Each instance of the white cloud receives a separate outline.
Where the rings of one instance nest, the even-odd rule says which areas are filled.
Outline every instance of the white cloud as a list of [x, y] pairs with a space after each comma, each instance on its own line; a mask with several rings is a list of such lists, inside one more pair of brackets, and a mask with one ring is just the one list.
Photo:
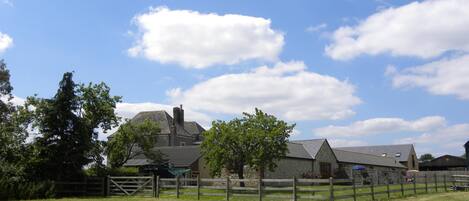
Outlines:
[[335, 126], [331, 125], [326, 127], [314, 129], [314, 133], [318, 136], [325, 137], [354, 137], [372, 135], [376, 135], [385, 133], [408, 132], [419, 132], [432, 130], [446, 126], [446, 119], [440, 116], [428, 116], [413, 121], [409, 121], [399, 118], [375, 118], [362, 121], [358, 121], [346, 126]]
[[[132, 118], [138, 113], [144, 111], [149, 111], [164, 110], [172, 116], [173, 106], [171, 105], [162, 104], [147, 102], [142, 103], [118, 103], [116, 107], [116, 113], [120, 116], [124, 118]], [[183, 108], [185, 116], [185, 121], [195, 121], [205, 127], [208, 127], [213, 119], [209, 116], [203, 113], [192, 110], [192, 108]]]
[[422, 87], [432, 94], [439, 95], [454, 95], [461, 99], [469, 100], [469, 55], [468, 55], [444, 59], [419, 66], [408, 68], [400, 72], [393, 67], [388, 67], [386, 74], [392, 78], [393, 87], [403, 88], [401, 87]]
[[148, 59], [164, 63], [176, 63], [188, 68], [203, 68], [219, 64], [235, 64], [242, 61], [253, 59], [257, 59], [269, 61], [276, 61], [279, 53], [281, 52], [284, 42], [283, 33], [271, 29], [271, 20], [262, 18], [232, 14], [220, 15], [213, 13], [201, 13], [189, 10], [171, 10], [165, 7], [158, 7], [147, 12], [136, 16], [134, 20], [141, 33], [134, 46], [127, 51], [132, 56], [136, 56], [141, 55]]
[[322, 23], [314, 26], [310, 26], [306, 28], [306, 31], [311, 33], [318, 32], [326, 28], [327, 28], [327, 24], [326, 23]]
[[198, 110], [226, 114], [239, 114], [242, 112], [252, 112], [256, 106], [268, 113], [272, 113], [288, 120], [308, 120], [331, 119], [340, 119], [348, 117], [354, 114], [352, 107], [360, 103], [360, 99], [354, 95], [355, 90], [353, 86], [346, 81], [341, 81], [333, 77], [319, 74], [307, 71], [303, 62], [290, 62], [286, 63], [279, 63], [272, 67], [263, 66], [252, 70], [251, 72], [234, 74], [226, 74], [203, 81], [186, 90], [182, 90], [178, 88], [168, 91], [168, 96], [172, 97], [173, 103], [183, 103], [189, 107]]
[[0, 53], [4, 52], [5, 50], [13, 45], [13, 39], [8, 35], [1, 32], [0, 33]]
[[364, 146], [369, 144], [365, 142], [360, 140], [341, 139], [328, 139], [329, 144], [330, 142], [331, 147], [342, 147], [359, 146]]
[[334, 59], [343, 60], [350, 59], [362, 54], [376, 55], [386, 53], [397, 56], [414, 56], [422, 58], [430, 58], [438, 56], [448, 51], [469, 51], [469, 9], [467, 0], [428, 0], [421, 2], [415, 2], [396, 8], [390, 8], [382, 10], [370, 16], [366, 19], [362, 21], [356, 26], [344, 26], [337, 29], [334, 33], [332, 38], [333, 42], [325, 48], [326, 54]]
[[469, 139], [469, 124], [465, 123], [466, 124], [458, 124], [439, 129], [433, 131], [427, 132], [417, 136], [400, 139], [395, 141], [396, 144], [403, 143], [410, 143], [415, 144], [419, 147], [426, 152], [440, 152], [440, 154], [442, 150], [446, 150], [442, 152], [444, 152], [458, 155], [459, 154], [463, 155], [463, 146]]

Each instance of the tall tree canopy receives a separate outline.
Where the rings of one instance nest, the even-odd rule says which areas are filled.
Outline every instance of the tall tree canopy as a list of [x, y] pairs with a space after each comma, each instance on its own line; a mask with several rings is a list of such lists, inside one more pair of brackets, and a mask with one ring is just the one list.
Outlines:
[[40, 134], [36, 139], [34, 149], [36, 156], [32, 163], [32, 175], [39, 179], [45, 179], [60, 180], [77, 178], [81, 176], [83, 166], [93, 162], [102, 163], [103, 159], [98, 150], [102, 150], [103, 143], [98, 140], [98, 128], [105, 132], [113, 127], [118, 125], [119, 119], [114, 111], [117, 103], [120, 102], [120, 97], [110, 95], [110, 88], [104, 83], [97, 84], [79, 85], [73, 81], [73, 73], [68, 72], [63, 75], [63, 79], [60, 82], [58, 91], [53, 98], [45, 99], [34, 97], [28, 97], [28, 103], [35, 107], [34, 114], [34, 127], [38, 129]]
[[112, 167], [120, 167], [126, 163], [130, 159], [142, 154], [148, 159], [154, 163], [159, 163], [163, 161], [161, 153], [152, 150], [156, 143], [156, 137], [161, 131], [158, 124], [156, 122], [149, 120], [145, 120], [142, 122], [138, 122], [136, 123], [129, 121], [121, 125], [116, 133], [113, 134], [109, 140], [108, 145], [106, 151], [108, 157], [109, 163]]
[[434, 156], [432, 154], [428, 153], [421, 155], [419, 159], [419, 160], [424, 162], [425, 161], [429, 161], [434, 159]]
[[12, 92], [13, 88], [10, 83], [10, 74], [3, 60], [0, 60], [0, 179], [4, 178], [11, 179], [17, 179], [22, 175], [24, 166], [22, 162], [27, 149], [25, 145], [25, 141], [28, 135], [27, 128], [29, 122], [30, 116], [24, 106], [16, 106], [10, 101], [13, 99]]
[[243, 119], [235, 119], [228, 122], [220, 121], [214, 121], [211, 128], [203, 134], [204, 138], [202, 145], [202, 152], [211, 171], [212, 175], [220, 175], [224, 168], [231, 172], [236, 172], [240, 178], [244, 178], [243, 174], [244, 166], [247, 165], [253, 168], [259, 172], [259, 176], [263, 178], [265, 170], [273, 170], [277, 167], [276, 163], [282, 158], [286, 156], [288, 149], [287, 145], [288, 139], [295, 125], [290, 125], [282, 120], [278, 120], [275, 116], [267, 114], [256, 108], [254, 114], [244, 113]]

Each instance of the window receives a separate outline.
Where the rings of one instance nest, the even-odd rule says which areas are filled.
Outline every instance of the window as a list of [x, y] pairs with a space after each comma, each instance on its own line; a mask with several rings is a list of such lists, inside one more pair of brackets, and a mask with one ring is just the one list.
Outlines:
[[180, 146], [185, 146], [187, 144], [184, 142], [180, 142]]
[[386, 157], [387, 155], [387, 153], [382, 153], [382, 157]]
[[395, 157], [400, 157], [401, 155], [401, 153], [399, 152], [395, 154]]

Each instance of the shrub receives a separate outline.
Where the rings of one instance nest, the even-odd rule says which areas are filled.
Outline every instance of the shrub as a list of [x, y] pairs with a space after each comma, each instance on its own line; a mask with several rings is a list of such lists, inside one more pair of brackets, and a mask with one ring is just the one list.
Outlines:
[[52, 182], [47, 181], [39, 182], [33, 182], [19, 181], [4, 179], [0, 179], [0, 200], [9, 200], [32, 199], [38, 199], [49, 198], [54, 197], [55, 188]]

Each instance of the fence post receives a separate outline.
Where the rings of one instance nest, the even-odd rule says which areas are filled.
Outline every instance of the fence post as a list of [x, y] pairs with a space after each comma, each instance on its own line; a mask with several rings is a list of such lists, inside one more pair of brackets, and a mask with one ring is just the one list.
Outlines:
[[334, 190], [333, 183], [333, 179], [331, 176], [329, 179], [329, 184], [330, 190], [329, 188], [330, 192], [330, 201], [333, 201], [334, 199]]
[[153, 197], [156, 197], [156, 175], [157, 174], [153, 173], [152, 178], [152, 185]]
[[417, 194], [416, 187], [416, 177], [414, 174], [413, 179], [413, 186], [414, 194]]
[[292, 185], [293, 191], [293, 201], [297, 201], [297, 194], [296, 189], [297, 191], [296, 187], [297, 181], [296, 182], [296, 177], [293, 177], [293, 187]]
[[353, 195], [353, 200], [356, 201], [356, 185], [355, 180], [352, 174], [352, 181]]
[[445, 192], [447, 192], [447, 188], [446, 179], [446, 175], [443, 175], [444, 186]]
[[437, 176], [435, 172], [434, 176], [435, 188], [436, 192], [438, 192], [438, 189]]
[[427, 174], [425, 174], [425, 179], [424, 177], [425, 181], [424, 179], [425, 185], [425, 192], [428, 193], [428, 185]]
[[402, 176], [400, 180], [401, 182], [400, 181], [401, 191], [401, 195], [404, 196], [405, 195], [404, 190], [404, 179]]
[[230, 180], [228, 176], [227, 175], [226, 182], [226, 200], [229, 201], [230, 191]]
[[179, 176], [177, 176], [176, 179], [176, 198], [179, 198], [180, 190], [179, 188], [180, 186]]
[[390, 188], [389, 183], [389, 179], [388, 177], [386, 184], [387, 192], [386, 190], [388, 198], [389, 200], [390, 198]]
[[373, 201], [375, 200], [374, 185], [373, 180], [371, 177], [370, 188], [371, 192], [372, 200]]
[[452, 179], [453, 188], [452, 186], [454, 192], [455, 190], [456, 192], [456, 178], [454, 176], [451, 177]]
[[201, 176], [197, 175], [197, 184], [196, 182], [197, 186], [197, 200], [200, 200], [200, 177]]
[[157, 176], [156, 181], [156, 197], [159, 198], [160, 196], [160, 191], [161, 185], [160, 178], [161, 177]]
[[111, 181], [110, 183], [111, 177], [109, 176], [105, 177], [107, 178], [107, 183], [106, 187], [107, 187], [106, 195], [109, 196], [110, 196], [111, 188], [111, 184], [110, 186]]
[[258, 180], [258, 193], [259, 201], [262, 201], [262, 180], [260, 177]]

